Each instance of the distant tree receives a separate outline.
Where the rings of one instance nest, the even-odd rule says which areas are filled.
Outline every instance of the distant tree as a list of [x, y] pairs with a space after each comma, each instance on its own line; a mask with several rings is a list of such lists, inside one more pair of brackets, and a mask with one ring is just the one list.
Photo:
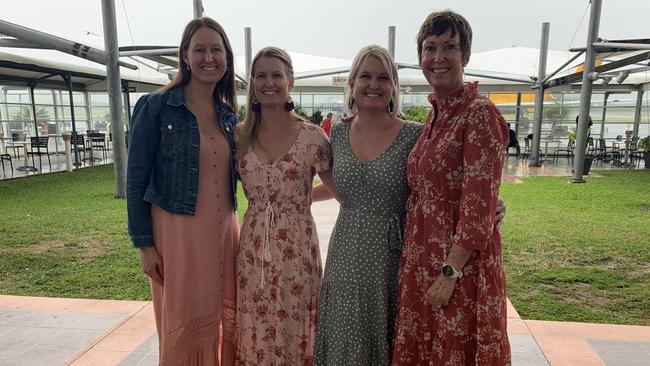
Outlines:
[[309, 120], [309, 116], [299, 104], [295, 104], [294, 110], [297, 114], [306, 119]]
[[403, 119], [416, 122], [423, 123], [427, 120], [429, 113], [429, 108], [422, 106], [416, 106], [406, 109], [403, 115]]
[[315, 124], [320, 125], [323, 119], [323, 116], [321, 111], [319, 110], [315, 110], [311, 116], [309, 118], [310, 121]]
[[545, 104], [543, 107], [543, 114], [545, 120], [549, 120], [553, 122], [558, 122], [563, 120], [567, 117], [568, 111], [562, 107], [561, 103], [555, 100], [554, 100], [552, 104]]
[[238, 117], [240, 121], [243, 121], [244, 118], [246, 113], [246, 105], [241, 105], [238, 110], [237, 113]]

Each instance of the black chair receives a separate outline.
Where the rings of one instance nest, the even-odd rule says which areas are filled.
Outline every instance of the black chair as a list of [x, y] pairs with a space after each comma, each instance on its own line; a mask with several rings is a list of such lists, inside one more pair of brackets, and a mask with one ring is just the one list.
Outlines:
[[630, 152], [629, 150], [630, 163], [635, 165], [640, 168], [640, 162], [645, 159], [644, 158], [644, 152], [638, 150], [638, 144], [639, 138], [637, 138], [639, 137], [633, 138], [630, 144]]
[[105, 133], [91, 133], [87, 135], [90, 145], [90, 150], [97, 150], [102, 152], [102, 156], [107, 160], [107, 150], [106, 137]]
[[49, 150], [48, 145], [49, 136], [40, 136], [38, 137], [30, 137], [30, 142], [31, 144], [30, 151], [27, 152], [27, 155], [31, 155], [32, 161], [32, 166], [35, 166], [34, 155], [39, 156], [39, 165], [42, 172], [42, 157], [43, 155], [47, 156], [50, 169], [51, 172], [52, 170]]
[[[524, 152], [521, 155], [521, 159], [525, 160], [529, 158], [532, 151], [532, 145], [529, 137], [525, 137], [524, 140], [525, 144], [524, 148]], [[542, 152], [541, 148], [539, 149], [538, 150], [538, 156], [540, 157], [542, 156]]]
[[[85, 155], [86, 151], [90, 150], [90, 147], [86, 147], [86, 143], [85, 138], [83, 134], [78, 134], [74, 133], [72, 136], [71, 145], [71, 151], [74, 155], [75, 151], [75, 139], [76, 141], [76, 146], [77, 144], [79, 154], [81, 159], [80, 158], [79, 164], [83, 160], [85, 160]], [[83, 153], [83, 158], [81, 158], [81, 153], [82, 155]], [[74, 157], [72, 160], [75, 161]]]
[[560, 153], [565, 153], [569, 161], [573, 158], [574, 154], [575, 144], [575, 140], [571, 139], [569, 139], [568, 143], [566, 148], [561, 149], [563, 148], [556, 149], [553, 153], [553, 162], [555, 162], [559, 159]]
[[524, 150], [522, 154], [521, 153], [521, 158], [524, 159], [524, 160], [529, 158], [530, 156], [531, 150], [531, 146], [530, 141], [528, 137], [525, 137], [524, 140]]
[[11, 155], [7, 154], [0, 154], [0, 162], [2, 163], [3, 175], [5, 172], [5, 161], [8, 161], [10, 164], [11, 170], [13, 175], [13, 167]]
[[11, 148], [14, 152], [14, 157], [20, 158], [20, 149], [25, 149], [26, 136], [26, 132], [16, 131], [12, 131], [11, 134], [11, 141], [6, 144], [6, 148], [5, 153], [8, 153], [8, 149]]

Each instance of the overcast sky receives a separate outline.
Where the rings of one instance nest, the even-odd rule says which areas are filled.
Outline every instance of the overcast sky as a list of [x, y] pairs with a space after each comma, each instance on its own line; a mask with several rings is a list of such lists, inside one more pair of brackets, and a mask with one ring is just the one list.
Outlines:
[[[275, 45], [291, 51], [351, 59], [362, 46], [374, 43], [387, 46], [388, 26], [396, 25], [396, 60], [402, 62], [413, 62], [417, 59], [414, 39], [420, 24], [431, 11], [449, 8], [465, 16], [472, 25], [474, 33], [473, 52], [512, 46], [538, 48], [540, 43], [541, 22], [550, 22], [550, 49], [565, 50], [571, 47], [584, 47], [589, 18], [589, 0], [500, 0], [488, 2], [483, 0], [429, 1], [407, 0], [273, 0], [261, 1], [239, 0], [203, 0], [205, 14], [219, 21], [226, 29], [236, 54], [244, 54], [244, 27], [252, 27], [253, 52], [264, 46]], [[101, 0], [0, 0], [0, 19], [43, 31], [103, 46], [102, 33]], [[119, 42], [123, 47], [132, 44], [177, 46], [184, 26], [193, 16], [193, 0], [115, 0]], [[649, 38], [650, 34], [647, 17], [650, 12], [650, 0], [603, 0], [599, 35], [606, 39], [635, 38]]]

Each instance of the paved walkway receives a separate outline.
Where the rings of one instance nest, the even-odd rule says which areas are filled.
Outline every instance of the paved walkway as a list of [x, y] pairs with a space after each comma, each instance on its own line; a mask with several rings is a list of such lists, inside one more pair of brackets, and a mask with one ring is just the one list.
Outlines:
[[[157, 340], [151, 302], [45, 298], [10, 296], [0, 296], [0, 366], [84, 365], [113, 366], [139, 366], [158, 365]], [[593, 324], [522, 320], [514, 308], [509, 304], [508, 313], [508, 329], [512, 347], [514, 365], [521, 366], [554, 365], [580, 365], [633, 366], [650, 365], [650, 327]], [[313, 205], [313, 210], [318, 226], [322, 255], [326, 258], [327, 245], [338, 211], [337, 202], [329, 201]]]

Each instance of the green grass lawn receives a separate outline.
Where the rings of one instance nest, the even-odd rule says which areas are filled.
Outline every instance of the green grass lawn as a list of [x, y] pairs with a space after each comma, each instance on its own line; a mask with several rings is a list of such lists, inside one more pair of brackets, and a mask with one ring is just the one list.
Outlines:
[[[540, 177], [523, 179], [524, 184], [502, 184], [502, 195], [508, 209], [503, 231], [509, 297], [523, 318], [532, 319], [650, 325], [650, 170], [634, 171], [598, 172], [602, 176], [588, 178], [588, 184], [570, 185], [567, 177]], [[0, 182], [0, 294], [115, 299], [149, 299], [148, 281], [140, 271], [138, 252], [130, 246], [126, 230], [125, 200], [114, 200], [113, 166], [99, 166], [78, 171]], [[240, 214], [246, 209], [240, 188]]]
[[602, 177], [590, 177], [587, 184], [570, 184], [567, 177], [534, 177], [523, 179], [524, 184], [503, 184], [501, 193], [508, 209], [503, 231], [508, 296], [522, 317], [528, 319], [650, 325], [650, 170], [638, 171], [597, 171]]
[[[67, 173], [59, 173], [0, 182], [0, 294], [111, 299], [149, 299], [150, 295], [147, 278], [140, 271], [138, 251], [131, 246], [126, 227], [126, 200], [114, 199], [113, 165], [105, 165]], [[240, 213], [245, 212], [246, 202], [240, 188]]]

